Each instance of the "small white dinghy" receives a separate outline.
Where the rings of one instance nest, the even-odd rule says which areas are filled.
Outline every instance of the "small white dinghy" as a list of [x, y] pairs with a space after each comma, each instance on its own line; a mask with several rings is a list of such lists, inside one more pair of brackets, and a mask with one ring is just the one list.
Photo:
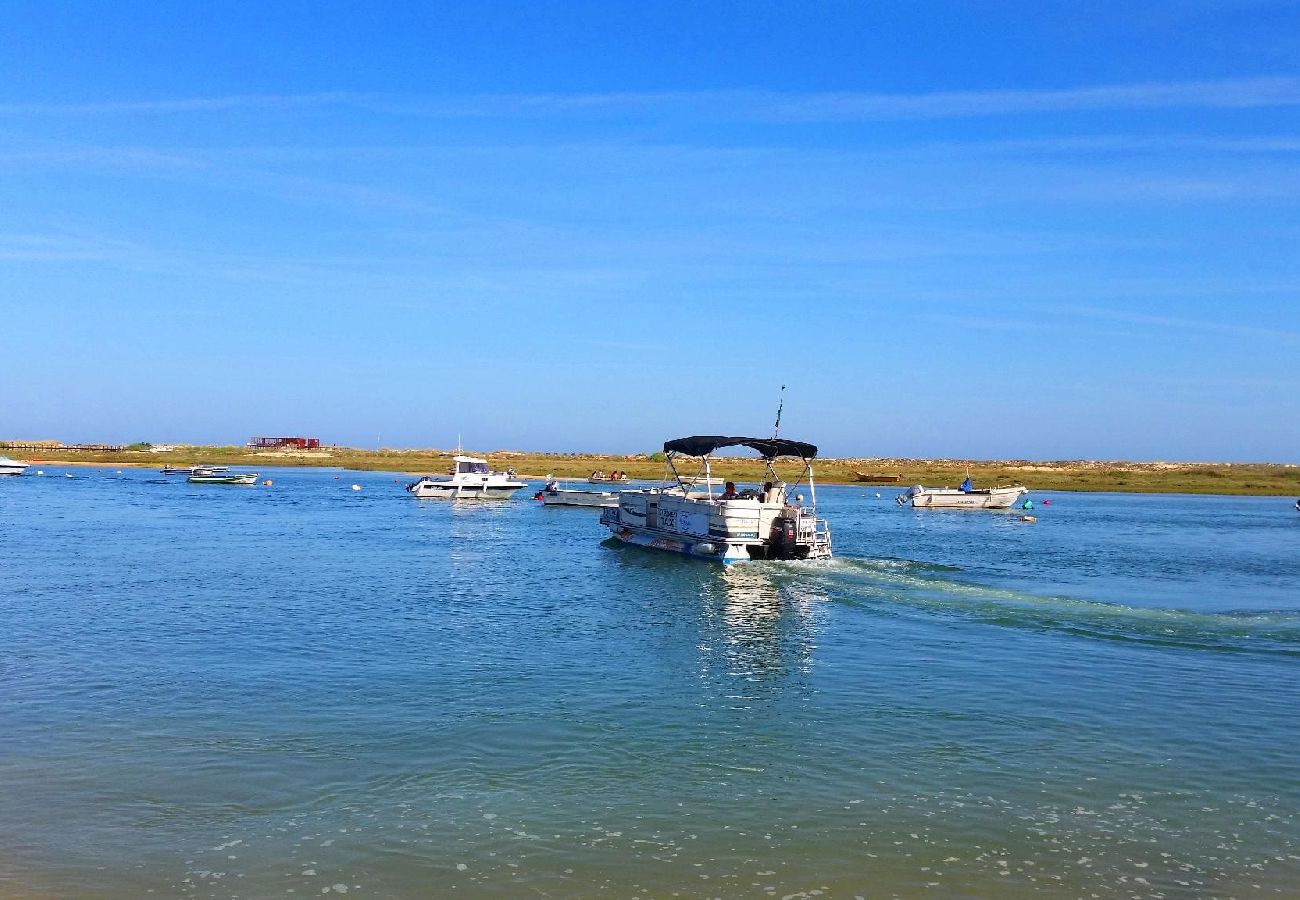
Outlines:
[[256, 484], [259, 474], [254, 472], [248, 473], [230, 472], [227, 467], [215, 467], [211, 468], [197, 467], [187, 476], [187, 482], [195, 484], [220, 484], [251, 485]]
[[897, 498], [898, 505], [910, 504], [915, 508], [1004, 509], [1009, 508], [1021, 497], [1029, 493], [1028, 489], [1022, 485], [1001, 486], [989, 489], [974, 489], [968, 477], [960, 489], [942, 488], [930, 488], [919, 485], [912, 486]]
[[563, 488], [557, 480], [553, 479], [546, 483], [545, 487], [536, 494], [534, 498], [549, 506], [560, 506], [594, 508], [617, 507], [619, 503], [619, 492], [611, 491], [597, 491]]

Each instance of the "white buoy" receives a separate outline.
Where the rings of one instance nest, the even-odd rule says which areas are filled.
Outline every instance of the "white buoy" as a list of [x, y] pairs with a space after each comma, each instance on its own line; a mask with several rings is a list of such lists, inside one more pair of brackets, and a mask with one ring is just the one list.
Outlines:
[[68, 478], [73, 478], [73, 477], [72, 473], [65, 473], [65, 477]]
[[45, 474], [43, 470], [37, 470], [36, 474], [39, 476], [43, 476]]
[[357, 484], [352, 484], [350, 488], [354, 491], [361, 491], [362, 489], [361, 485]]
[[881, 495], [878, 491], [877, 493], [876, 491], [875, 496], [877, 499], [881, 498]]

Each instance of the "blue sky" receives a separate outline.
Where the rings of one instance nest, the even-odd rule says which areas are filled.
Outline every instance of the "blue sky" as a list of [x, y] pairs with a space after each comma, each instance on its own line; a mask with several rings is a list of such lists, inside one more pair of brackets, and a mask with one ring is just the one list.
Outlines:
[[0, 33], [0, 356], [6, 361], [0, 437], [241, 443], [253, 434], [309, 434], [350, 445], [499, 447], [639, 451], [691, 432], [767, 433], [781, 383], [788, 385], [784, 431], [836, 455], [1296, 460], [1300, 429], [1300, 6], [1259, 2], [1138, 4], [910, 3], [43, 4], [6, 3]]

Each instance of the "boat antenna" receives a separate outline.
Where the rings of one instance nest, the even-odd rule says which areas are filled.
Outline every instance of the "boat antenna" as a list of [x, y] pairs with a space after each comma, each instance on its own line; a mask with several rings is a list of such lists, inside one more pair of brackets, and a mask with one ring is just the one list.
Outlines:
[[773, 439], [779, 437], [779, 430], [783, 408], [784, 394], [786, 387], [783, 383], [780, 390], [778, 408], [774, 425], [774, 430]]

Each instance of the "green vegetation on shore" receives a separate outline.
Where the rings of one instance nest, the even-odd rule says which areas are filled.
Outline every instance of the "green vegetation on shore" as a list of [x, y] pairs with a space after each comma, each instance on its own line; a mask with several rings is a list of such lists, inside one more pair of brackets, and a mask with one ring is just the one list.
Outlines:
[[[913, 484], [954, 487], [969, 473], [979, 487], [1022, 482], [1032, 490], [1062, 490], [1243, 495], [1300, 496], [1300, 466], [1263, 463], [1153, 463], [1073, 461], [1034, 462], [1024, 461], [874, 459], [819, 459], [816, 469], [819, 482], [856, 483], [856, 472], [902, 475], [898, 484], [861, 484], [870, 490], [890, 490]], [[447, 471], [454, 451], [430, 449], [417, 450], [330, 448], [315, 452], [259, 451], [237, 446], [181, 446], [169, 452], [151, 452], [145, 449], [114, 452], [23, 450], [20, 456], [33, 461], [107, 464], [158, 467], [206, 463], [242, 466], [323, 466], [411, 473], [439, 473]], [[515, 451], [472, 452], [490, 458], [495, 469], [513, 468], [522, 475], [536, 479], [551, 474], [564, 479], [584, 479], [594, 471], [624, 470], [634, 478], [658, 479], [665, 472], [661, 454], [620, 455], [528, 453]], [[760, 462], [746, 458], [721, 458], [713, 462], [714, 475], [740, 481], [758, 481], [764, 473]], [[788, 460], [777, 467], [784, 473], [798, 467]]]

